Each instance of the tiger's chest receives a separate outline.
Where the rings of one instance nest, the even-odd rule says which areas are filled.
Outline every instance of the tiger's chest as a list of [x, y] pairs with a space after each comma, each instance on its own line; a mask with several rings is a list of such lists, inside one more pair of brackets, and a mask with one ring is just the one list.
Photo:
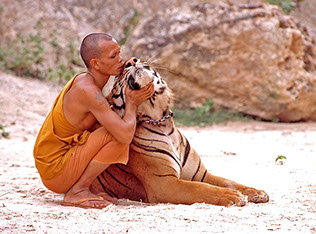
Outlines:
[[152, 127], [150, 124], [145, 126], [138, 126], [135, 133], [133, 141], [131, 145], [132, 156], [129, 160], [137, 160], [139, 161], [137, 165], [143, 164], [144, 169], [149, 168], [154, 173], [158, 174], [164, 172], [172, 173], [179, 178], [181, 177], [183, 158], [185, 148], [182, 136], [177, 129], [173, 128], [164, 128], [160, 129], [156, 127]]

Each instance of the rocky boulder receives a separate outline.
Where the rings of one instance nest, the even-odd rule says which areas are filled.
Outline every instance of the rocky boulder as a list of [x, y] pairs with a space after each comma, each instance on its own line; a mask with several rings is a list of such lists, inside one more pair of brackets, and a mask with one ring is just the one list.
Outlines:
[[306, 0], [302, 1], [299, 1], [297, 6], [294, 11], [289, 14], [291, 15], [300, 22], [301, 22], [307, 27], [310, 34], [312, 36], [315, 38], [316, 38], [316, 13], [315, 15], [316, 9], [316, 0]]
[[265, 4], [238, 4], [224, 1], [229, 3], [187, 4], [179, 8], [169, 9], [142, 20], [128, 40], [123, 49], [125, 56], [136, 56], [156, 63], [169, 85], [176, 95], [175, 104], [180, 107], [199, 106], [212, 97], [215, 104], [237, 111], [256, 116], [269, 120], [276, 118], [282, 121], [316, 120], [316, 59], [315, 42], [308, 34], [305, 28], [296, 23], [294, 19], [284, 14], [278, 7]]
[[148, 1], [134, 0], [93, 0], [89, 1], [81, 0], [54, 0], [50, 1], [34, 0], [21, 0], [17, 1], [7, 0], [0, 0], [0, 70], [3, 65], [2, 59], [5, 63], [4, 67], [14, 71], [17, 75], [29, 75], [46, 79], [51, 76], [58, 78], [64, 74], [71, 75], [75, 72], [83, 71], [84, 67], [79, 55], [79, 48], [81, 41], [87, 33], [96, 32], [105, 32], [111, 34], [120, 44], [124, 44], [131, 31], [144, 16], [151, 15], [168, 7], [176, 7], [182, 4], [182, 1], [176, 0], [169, 4], [169, 0], [152, 0]]

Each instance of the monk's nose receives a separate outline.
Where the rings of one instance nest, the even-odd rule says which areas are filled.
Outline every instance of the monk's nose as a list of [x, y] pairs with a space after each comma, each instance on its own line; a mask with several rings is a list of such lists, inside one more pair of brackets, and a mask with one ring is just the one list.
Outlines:
[[136, 57], [133, 57], [128, 60], [126, 62], [125, 68], [127, 68], [131, 66], [134, 66], [137, 61], [138, 61]]

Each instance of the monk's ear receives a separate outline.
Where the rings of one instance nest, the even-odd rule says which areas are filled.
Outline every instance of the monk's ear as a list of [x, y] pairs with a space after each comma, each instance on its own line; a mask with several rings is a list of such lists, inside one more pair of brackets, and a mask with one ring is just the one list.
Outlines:
[[94, 58], [90, 60], [90, 66], [95, 69], [98, 70], [100, 69], [98, 68], [100, 68], [98, 64], [98, 60], [95, 58]]

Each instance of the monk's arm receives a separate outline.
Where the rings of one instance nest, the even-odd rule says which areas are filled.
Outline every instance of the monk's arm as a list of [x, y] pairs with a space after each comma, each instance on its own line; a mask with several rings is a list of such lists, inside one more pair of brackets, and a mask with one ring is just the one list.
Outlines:
[[133, 91], [128, 88], [125, 93], [126, 94], [125, 113], [124, 117], [122, 118], [110, 108], [110, 105], [102, 94], [101, 90], [97, 89], [91, 90], [85, 95], [88, 97], [84, 98], [89, 110], [95, 117], [99, 122], [104, 127], [120, 142], [126, 144], [130, 144], [133, 138], [135, 132], [136, 126], [136, 112], [137, 106], [147, 99], [153, 94], [154, 90], [153, 85], [149, 84], [140, 90]]
[[122, 118], [116, 113], [111, 109], [109, 104], [102, 94], [101, 90], [94, 90], [94, 92], [87, 94], [87, 98], [85, 100], [87, 103], [88, 110], [93, 114], [100, 124], [104, 127], [120, 142], [124, 144], [129, 144], [132, 140], [135, 131], [136, 125], [136, 112], [137, 106], [132, 103], [128, 104], [126, 102], [126, 112], [124, 117]]

